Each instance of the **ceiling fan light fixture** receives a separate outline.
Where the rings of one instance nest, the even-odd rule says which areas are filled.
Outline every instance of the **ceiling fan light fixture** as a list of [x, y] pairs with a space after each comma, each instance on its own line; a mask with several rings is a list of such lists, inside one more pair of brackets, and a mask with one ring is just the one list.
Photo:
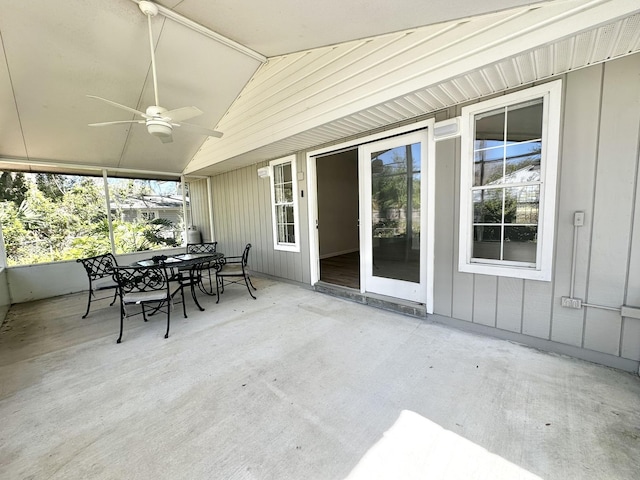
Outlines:
[[172, 133], [172, 126], [167, 122], [160, 120], [155, 119], [151, 119], [146, 122], [147, 129], [150, 134], [159, 137], [170, 137]]

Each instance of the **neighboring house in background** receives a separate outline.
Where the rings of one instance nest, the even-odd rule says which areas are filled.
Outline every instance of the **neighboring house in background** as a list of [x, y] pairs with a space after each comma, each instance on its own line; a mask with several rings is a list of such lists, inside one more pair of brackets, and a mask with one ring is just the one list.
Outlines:
[[[172, 238], [180, 242], [185, 228], [183, 224], [183, 201], [181, 195], [170, 195], [166, 196], [156, 195], [143, 195], [139, 197], [128, 197], [120, 201], [111, 200], [111, 211], [114, 216], [119, 215], [121, 220], [125, 222], [130, 222], [134, 221], [143, 222], [151, 221], [157, 219], [163, 219], [171, 222], [171, 228], [164, 230], [162, 236], [165, 238]], [[186, 203], [189, 204], [188, 198]]]
[[[160, 218], [168, 220], [177, 227], [181, 226], [183, 214], [183, 203], [182, 196], [178, 195], [161, 196], [159, 195], [143, 195], [139, 197], [128, 197], [119, 201], [111, 200], [111, 212], [115, 215], [120, 214], [121, 220], [129, 222], [135, 220], [144, 221], [148, 221]], [[187, 205], [189, 201], [187, 198]]]

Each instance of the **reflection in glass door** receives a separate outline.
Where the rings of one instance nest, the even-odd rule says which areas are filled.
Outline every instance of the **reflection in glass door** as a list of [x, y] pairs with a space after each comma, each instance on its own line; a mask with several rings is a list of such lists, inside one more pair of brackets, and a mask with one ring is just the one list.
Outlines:
[[377, 151], [370, 153], [371, 171], [371, 226], [373, 237], [372, 247], [374, 276], [420, 283], [420, 173], [421, 167], [420, 142]]
[[364, 198], [362, 209], [363, 223], [361, 229], [361, 237], [363, 244], [361, 259], [361, 268], [365, 291], [426, 303], [427, 297], [427, 271], [428, 257], [426, 232], [427, 210], [426, 180], [427, 134], [424, 130], [363, 145], [359, 152]]

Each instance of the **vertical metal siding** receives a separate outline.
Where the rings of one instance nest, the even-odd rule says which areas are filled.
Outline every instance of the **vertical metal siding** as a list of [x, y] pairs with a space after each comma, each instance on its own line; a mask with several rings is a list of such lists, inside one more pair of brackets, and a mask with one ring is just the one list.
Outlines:
[[[457, 241], [460, 148], [452, 149], [453, 141], [441, 142], [437, 149], [436, 173], [437, 177], [435, 313], [518, 333], [634, 360], [640, 360], [640, 320], [622, 317], [618, 312], [587, 307], [578, 310], [561, 307], [559, 298], [569, 295], [573, 244], [573, 212], [585, 211], [586, 225], [578, 228], [577, 260], [574, 296], [589, 303], [615, 307], [625, 304], [640, 306], [640, 186], [639, 182], [640, 108], [640, 55], [637, 54], [565, 75], [562, 145], [559, 176], [553, 282], [543, 282], [458, 273], [457, 268], [457, 250], [449, 247]], [[452, 170], [455, 174], [454, 186], [450, 184]], [[448, 219], [449, 205], [454, 207]]]
[[452, 316], [452, 289], [454, 265], [453, 266], [454, 224], [455, 214], [454, 203], [450, 200], [454, 198], [455, 184], [455, 161], [456, 144], [460, 140], [451, 139], [437, 142], [436, 147], [435, 212], [435, 227], [436, 231], [434, 249], [436, 253], [434, 260], [434, 278], [438, 280], [434, 281], [434, 310], [448, 317]]
[[[557, 236], [554, 264], [555, 302], [559, 304], [561, 296], [566, 295], [570, 292], [570, 277], [573, 246], [573, 226], [571, 220], [572, 213], [593, 206], [599, 123], [603, 65], [575, 72], [566, 77], [562, 152], [559, 176], [559, 189], [558, 200], [561, 207], [558, 211], [556, 232]], [[558, 307], [554, 309], [551, 339], [569, 345], [581, 347], [583, 339], [584, 311]], [[575, 297], [586, 298], [586, 283], [588, 262], [583, 260], [589, 258], [589, 242], [581, 237], [577, 247], [577, 258], [581, 259], [576, 266]], [[586, 215], [585, 226], [579, 228], [579, 232], [581, 236], [588, 232], [593, 220], [591, 215]]]
[[189, 186], [191, 217], [191, 223], [186, 225], [188, 227], [193, 225], [200, 231], [202, 239], [205, 242], [213, 241], [210, 237], [209, 210], [209, 203], [206, 179], [189, 180]]
[[[257, 169], [269, 164], [265, 162], [212, 177], [214, 224], [219, 250], [228, 255], [239, 255], [246, 244], [251, 242], [250, 267], [256, 272], [306, 283], [310, 282], [308, 246], [308, 238], [306, 234], [306, 197], [299, 200], [299, 212], [301, 252], [286, 252], [273, 250], [273, 239], [270, 184], [269, 178], [258, 178]], [[302, 171], [303, 162], [298, 159], [297, 164], [298, 171]], [[306, 183], [300, 181], [298, 186], [306, 191]]]
[[[640, 71], [640, 55], [607, 64], [604, 69], [595, 192], [591, 245], [590, 271], [587, 295], [590, 303], [618, 306], [624, 303], [631, 234], [631, 226], [638, 158], [637, 152], [640, 117], [638, 98]], [[584, 346], [615, 355], [619, 354], [622, 320], [619, 314], [607, 310], [587, 309]], [[635, 79], [629, 78], [633, 74]], [[626, 77], [629, 81], [622, 81]]]

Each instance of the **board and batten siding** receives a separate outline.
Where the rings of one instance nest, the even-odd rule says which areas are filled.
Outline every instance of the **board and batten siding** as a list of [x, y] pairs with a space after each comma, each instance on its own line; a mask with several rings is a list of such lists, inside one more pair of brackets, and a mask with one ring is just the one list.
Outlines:
[[[245, 245], [251, 242], [252, 248], [249, 258], [250, 269], [255, 272], [291, 280], [305, 284], [310, 284], [309, 251], [306, 180], [298, 180], [298, 201], [300, 232], [300, 253], [274, 250], [271, 206], [270, 177], [260, 178], [257, 172], [259, 168], [268, 166], [268, 161], [212, 177], [212, 195], [215, 239], [218, 243], [218, 250], [229, 256], [241, 254]], [[297, 170], [305, 178], [305, 166], [304, 157], [297, 155]]]
[[207, 183], [207, 179], [196, 179], [198, 180], [189, 179], [189, 193], [190, 209], [191, 215], [187, 227], [194, 226], [200, 233], [203, 242], [211, 242], [210, 216], [209, 213], [210, 209]]
[[[640, 111], [640, 55], [637, 54], [563, 75], [564, 99], [556, 211], [556, 231], [553, 278], [551, 282], [545, 282], [458, 272], [457, 244], [458, 238], [460, 159], [460, 139], [438, 142], [436, 153], [435, 259], [434, 314], [591, 351], [635, 361], [640, 360], [640, 319], [622, 318], [620, 312], [596, 308], [569, 309], [561, 306], [561, 297], [570, 295], [574, 229], [573, 216], [575, 211], [585, 211], [585, 225], [577, 228], [577, 245], [574, 296], [587, 303], [617, 308], [623, 305], [640, 306], [640, 183], [639, 179]], [[461, 114], [459, 106], [452, 115]]]

